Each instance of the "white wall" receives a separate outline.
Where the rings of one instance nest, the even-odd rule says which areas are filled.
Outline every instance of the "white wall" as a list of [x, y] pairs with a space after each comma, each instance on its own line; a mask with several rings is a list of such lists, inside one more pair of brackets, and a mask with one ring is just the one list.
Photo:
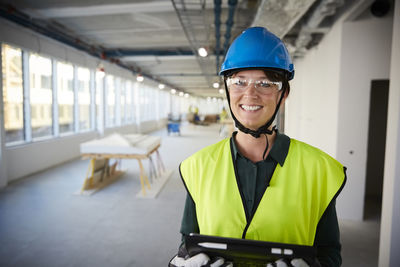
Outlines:
[[367, 12], [362, 19], [352, 22], [343, 23], [340, 65], [339, 106], [337, 159], [349, 168], [347, 172], [348, 178], [347, 183], [337, 204], [340, 214], [344, 218], [358, 220], [363, 220], [364, 197], [366, 178], [366, 172], [370, 95], [371, 79], [389, 79], [391, 46], [392, 24], [393, 17], [388, 15], [384, 18], [375, 18]]
[[155, 121], [147, 121], [141, 122], [139, 126], [138, 127], [138, 132], [145, 134], [150, 132], [155, 131], [164, 127], [166, 127], [167, 123], [167, 119], [166, 118]]
[[92, 139], [95, 138], [95, 132], [82, 134], [60, 138], [56, 138], [45, 141], [41, 141], [29, 144], [7, 148], [5, 150], [5, 161], [7, 165], [7, 170], [8, 182], [10, 182], [33, 173], [35, 173], [53, 166], [70, 160], [79, 157], [79, 144]]
[[295, 68], [295, 77], [291, 84], [291, 90], [288, 99], [286, 100], [285, 121], [285, 133], [292, 137], [310, 144], [319, 148], [334, 157], [336, 156], [336, 137], [337, 129], [338, 99], [340, 47], [341, 27], [336, 25], [324, 38], [319, 46], [309, 51], [306, 57], [294, 62]]
[[[81, 143], [100, 137], [98, 133], [94, 132], [90, 132], [86, 133], [76, 134], [59, 138], [53, 138], [45, 141], [41, 141], [12, 147], [6, 147], [4, 150], [4, 158], [7, 169], [6, 167], [7, 183], [31, 174], [44, 170], [67, 161], [80, 157], [80, 152], [79, 147]], [[116, 132], [122, 134], [142, 133], [148, 133], [157, 130], [166, 125], [166, 120], [163, 119], [159, 121], [152, 121], [142, 122], [140, 126], [132, 125], [105, 129], [104, 135], [108, 135]]]
[[[348, 168], [347, 174], [348, 178], [346, 185], [337, 201], [338, 217], [347, 219], [362, 220], [363, 211], [368, 128], [369, 106], [370, 83], [372, 79], [389, 79], [390, 50], [392, 27], [392, 15], [380, 19], [364, 14], [363, 19], [352, 22], [340, 22], [335, 25], [316, 48], [312, 49], [304, 58], [295, 61], [295, 78], [291, 83], [291, 90], [286, 107], [285, 132], [291, 137], [304, 141], [321, 149], [337, 159]], [[353, 150], [353, 154], [348, 153]]]
[[[70, 160], [81, 157], [79, 147], [81, 143], [100, 137], [100, 135], [96, 132], [92, 131], [85, 133], [75, 134], [47, 140], [24, 144], [19, 146], [5, 147], [4, 152], [4, 160], [7, 167], [6, 172], [7, 178], [6, 182], [10, 182], [34, 173], [41, 171]], [[129, 126], [125, 126], [106, 129], [104, 134], [107, 135], [116, 132], [125, 134], [130, 133], [135, 133], [137, 130], [135, 125], [131, 125]]]

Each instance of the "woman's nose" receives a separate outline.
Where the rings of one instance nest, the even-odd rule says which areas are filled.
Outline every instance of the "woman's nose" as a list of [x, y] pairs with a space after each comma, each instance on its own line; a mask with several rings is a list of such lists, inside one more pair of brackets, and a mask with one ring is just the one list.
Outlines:
[[253, 95], [257, 93], [257, 90], [255, 86], [255, 83], [252, 82], [248, 84], [246, 88], [244, 93], [249, 95]]

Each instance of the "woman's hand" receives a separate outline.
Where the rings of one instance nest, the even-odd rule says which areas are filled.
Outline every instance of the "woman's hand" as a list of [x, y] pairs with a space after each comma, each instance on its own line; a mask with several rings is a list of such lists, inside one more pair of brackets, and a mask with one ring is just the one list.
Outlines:
[[191, 257], [184, 258], [177, 255], [170, 261], [169, 266], [170, 267], [200, 267], [204, 266], [215, 267], [220, 267], [224, 266], [229, 267], [233, 267], [233, 264], [225, 261], [223, 258], [219, 257], [212, 260], [205, 254], [204, 253], [200, 253], [196, 255]]

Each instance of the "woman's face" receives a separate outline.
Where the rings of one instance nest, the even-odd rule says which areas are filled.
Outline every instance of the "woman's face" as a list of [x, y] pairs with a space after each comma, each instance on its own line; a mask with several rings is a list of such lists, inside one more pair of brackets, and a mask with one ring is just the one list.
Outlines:
[[[231, 78], [239, 78], [237, 79], [232, 79], [235, 83], [230, 85], [229, 78], [227, 82], [230, 98], [230, 103], [232, 111], [236, 118], [247, 128], [255, 130], [264, 125], [268, 122], [274, 113], [280, 97], [282, 90], [279, 90], [278, 86], [273, 84], [267, 89], [270, 81], [262, 70], [245, 70], [234, 74]], [[251, 81], [244, 87], [242, 81]]]

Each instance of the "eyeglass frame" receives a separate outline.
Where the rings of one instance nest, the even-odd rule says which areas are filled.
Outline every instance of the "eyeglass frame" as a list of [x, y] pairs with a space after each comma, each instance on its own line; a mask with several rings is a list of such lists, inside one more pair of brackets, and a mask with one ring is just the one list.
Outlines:
[[[262, 87], [260, 87], [260, 84], [264, 82], [274, 86], [277, 86], [277, 91], [278, 91], [282, 90], [283, 84], [284, 83], [280, 81], [276, 82], [270, 81], [266, 79], [249, 79], [237, 77], [227, 77], [226, 80], [227, 86], [229, 90], [231, 90], [230, 86], [234, 85], [233, 84], [232, 80], [243, 80], [248, 84], [242, 88], [235, 88], [233, 89], [239, 92], [245, 90], [251, 85], [249, 84], [253, 84], [254, 88], [260, 93], [263, 94], [267, 94], [272, 93], [272, 91], [268, 92], [263, 92]], [[273, 89], [273, 87], [267, 87], [269, 88], [264, 88], [267, 89]]]

